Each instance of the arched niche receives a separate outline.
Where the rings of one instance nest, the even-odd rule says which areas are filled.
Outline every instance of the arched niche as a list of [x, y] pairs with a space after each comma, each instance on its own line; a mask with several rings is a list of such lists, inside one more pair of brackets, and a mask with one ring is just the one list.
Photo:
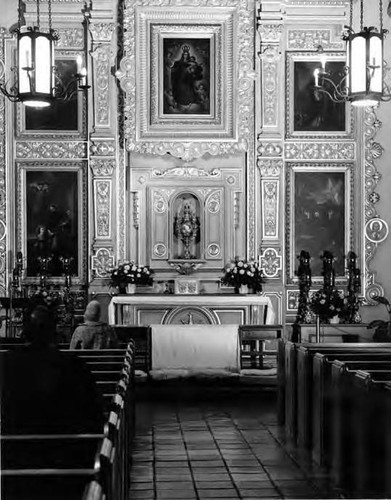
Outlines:
[[202, 258], [204, 254], [203, 247], [203, 212], [199, 198], [193, 193], [188, 191], [181, 192], [173, 198], [170, 211], [171, 217], [170, 226], [172, 229], [171, 259], [198, 260]]

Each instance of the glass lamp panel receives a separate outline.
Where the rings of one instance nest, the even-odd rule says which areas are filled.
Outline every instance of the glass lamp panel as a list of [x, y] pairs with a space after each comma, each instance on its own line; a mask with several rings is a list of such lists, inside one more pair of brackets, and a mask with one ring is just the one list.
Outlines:
[[32, 63], [32, 39], [30, 34], [22, 34], [18, 40], [18, 73], [19, 89], [19, 93], [30, 93], [32, 89], [31, 90], [30, 84], [30, 80], [28, 76], [28, 72], [25, 68], [31, 67]]
[[36, 69], [35, 73], [36, 77], [36, 92], [50, 95], [51, 93], [52, 81], [51, 72], [51, 40], [46, 36], [43, 35], [36, 38], [36, 46], [35, 57]]
[[369, 46], [369, 69], [368, 67], [369, 75], [369, 88], [371, 92], [382, 93], [382, 84], [383, 76], [382, 72], [383, 54], [383, 47], [382, 38], [376, 34], [372, 34], [368, 40]]
[[366, 92], [366, 46], [366, 40], [360, 33], [352, 38], [351, 45], [351, 58], [350, 63], [351, 85], [350, 92], [353, 94], [364, 92]]
[[347, 74], [346, 85], [348, 92], [352, 91], [351, 90], [351, 70], [350, 72], [351, 62], [351, 42], [350, 38], [346, 40], [346, 67], [350, 69]]

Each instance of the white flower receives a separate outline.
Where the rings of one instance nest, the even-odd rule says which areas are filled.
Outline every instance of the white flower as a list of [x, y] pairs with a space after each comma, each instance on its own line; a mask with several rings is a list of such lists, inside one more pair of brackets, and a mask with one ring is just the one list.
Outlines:
[[243, 267], [243, 262], [241, 261], [239, 261], [237, 265], [239, 266], [237, 267]]
[[245, 274], [244, 268], [243, 270], [242, 268], [239, 272], [239, 274], [243, 275], [244, 274]]

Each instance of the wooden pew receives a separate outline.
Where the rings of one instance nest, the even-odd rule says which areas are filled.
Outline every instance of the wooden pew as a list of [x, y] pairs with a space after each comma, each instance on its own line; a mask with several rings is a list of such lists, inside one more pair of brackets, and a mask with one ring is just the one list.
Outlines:
[[[350, 363], [337, 360], [331, 364], [331, 389], [334, 399], [331, 426], [331, 463], [333, 476], [337, 485], [354, 494], [368, 495], [370, 487], [375, 488], [378, 494], [384, 490], [384, 480], [379, 480], [385, 473], [374, 473], [374, 469], [369, 462], [377, 462], [376, 454], [372, 453], [376, 438], [377, 450], [380, 460], [384, 464], [384, 448], [382, 444], [384, 440], [383, 425], [380, 416], [375, 419], [374, 408], [379, 408], [378, 404], [374, 405], [375, 398], [368, 394], [369, 381], [373, 379], [380, 385], [391, 380], [391, 370], [369, 370], [365, 372], [348, 368]], [[375, 436], [370, 428], [376, 421], [376, 432], [381, 432]], [[370, 441], [361, 433], [365, 431], [370, 437]], [[366, 441], [367, 445], [363, 445]]]
[[285, 366], [286, 372], [285, 376], [291, 379], [286, 386], [287, 393], [285, 400], [290, 402], [292, 410], [290, 414], [285, 415], [292, 420], [286, 422], [287, 432], [288, 436], [294, 440], [297, 440], [297, 444], [302, 447], [309, 448], [311, 444], [312, 424], [311, 425], [312, 399], [313, 358], [317, 352], [330, 354], [337, 353], [348, 353], [377, 352], [382, 353], [386, 350], [391, 351], [391, 344], [362, 343], [332, 344], [311, 344], [295, 344], [295, 347], [288, 346], [289, 354], [289, 361]]
[[312, 439], [311, 444], [312, 458], [317, 465], [326, 466], [330, 466], [330, 444], [331, 440], [330, 435], [333, 394], [331, 388], [331, 366], [333, 361], [337, 360], [344, 361], [350, 369], [365, 369], [371, 367], [381, 369], [391, 365], [391, 353], [336, 353], [332, 354], [316, 353], [313, 360], [312, 401], [311, 421], [312, 427]]
[[[128, 477], [130, 458], [130, 441], [133, 435], [134, 425], [134, 345], [129, 343], [128, 348], [121, 353], [123, 362], [120, 369], [116, 360], [116, 370], [111, 370], [113, 361], [104, 362], [103, 370], [93, 370], [92, 373], [103, 392], [109, 388], [111, 394], [106, 394], [108, 415], [117, 413], [116, 432], [108, 437], [108, 429], [105, 435], [3, 436], [2, 441], [5, 446], [5, 459], [2, 464], [2, 491], [7, 494], [3, 497], [9, 500], [74, 500], [95, 500], [103, 497], [107, 500], [126, 500], [128, 489]], [[94, 359], [93, 366], [102, 368], [98, 360]], [[79, 355], [83, 355], [83, 351], [74, 351]], [[108, 421], [107, 430], [112, 422]], [[100, 351], [103, 356], [108, 354]], [[61, 449], [61, 456], [57, 453]]]

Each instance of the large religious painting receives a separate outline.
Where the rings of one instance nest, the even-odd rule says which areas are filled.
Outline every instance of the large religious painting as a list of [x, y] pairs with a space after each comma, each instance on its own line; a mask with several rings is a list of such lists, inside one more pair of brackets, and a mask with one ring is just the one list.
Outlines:
[[210, 60], [211, 56], [210, 39], [194, 38], [164, 38], [163, 43], [164, 70], [162, 90], [163, 94], [161, 99], [163, 104], [163, 114], [178, 114], [209, 115], [211, 110], [210, 93], [211, 88], [210, 69]]
[[[208, 150], [214, 140], [231, 140], [236, 138], [237, 130], [235, 107], [238, 101], [236, 93], [237, 75], [237, 60], [233, 43], [236, 26], [235, 21], [235, 9], [220, 10], [206, 8], [204, 12], [197, 9], [178, 7], [159, 9], [152, 7], [137, 8], [135, 12], [138, 37], [135, 48], [136, 64], [135, 78], [137, 99], [135, 103], [135, 135], [138, 141], [190, 142], [197, 141], [197, 147]], [[208, 141], [208, 146], [199, 144], [200, 140]]]
[[27, 278], [39, 277], [43, 269], [49, 277], [64, 276], [64, 264], [68, 263], [71, 275], [80, 278], [83, 257], [82, 254], [85, 242], [82, 199], [84, 181], [82, 168], [78, 166], [65, 164], [60, 166], [43, 168], [42, 165], [19, 165], [19, 200], [22, 206], [21, 218], [18, 225], [19, 248], [25, 257]]
[[[348, 136], [351, 130], [351, 112], [350, 105], [345, 102], [336, 102], [333, 95], [333, 88], [331, 84], [324, 84], [324, 88], [329, 91], [329, 95], [320, 90], [322, 79], [316, 72], [321, 68], [321, 62], [317, 54], [306, 55], [288, 54], [287, 65], [288, 84], [287, 91], [287, 137], [308, 136]], [[345, 61], [336, 56], [328, 55], [326, 66], [327, 77], [336, 85], [345, 77]]]
[[350, 197], [352, 192], [350, 167], [345, 165], [331, 164], [326, 166], [322, 165], [307, 166], [292, 165], [288, 166], [288, 199], [290, 207], [290, 224], [289, 241], [291, 269], [292, 277], [296, 274], [299, 263], [297, 257], [302, 250], [309, 252], [311, 259], [311, 268], [313, 277], [321, 277], [322, 261], [321, 257], [325, 251], [330, 251], [335, 258], [334, 267], [337, 277], [345, 277], [346, 256], [351, 248], [352, 241], [351, 232], [351, 204]]

